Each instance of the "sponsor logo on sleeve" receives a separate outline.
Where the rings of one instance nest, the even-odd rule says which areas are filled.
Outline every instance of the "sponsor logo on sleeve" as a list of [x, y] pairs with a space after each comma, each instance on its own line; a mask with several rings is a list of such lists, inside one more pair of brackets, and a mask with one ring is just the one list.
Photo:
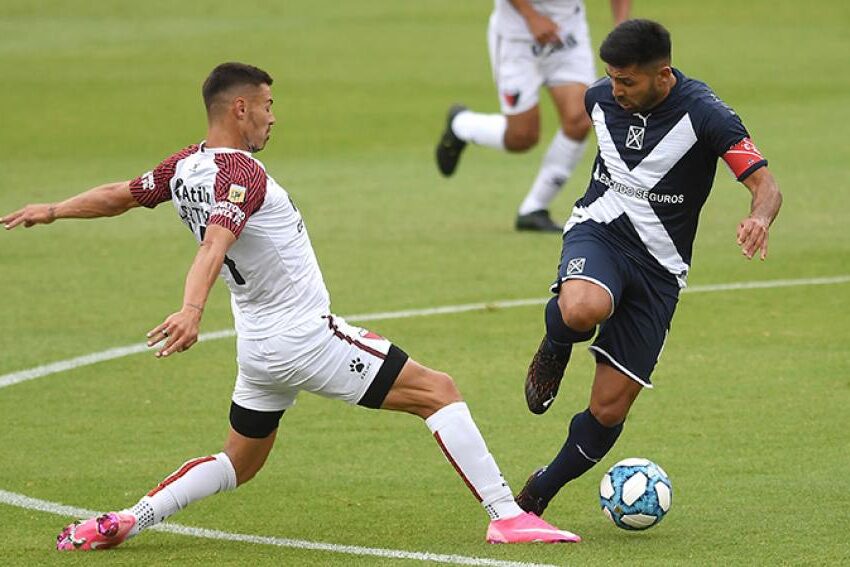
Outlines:
[[154, 176], [153, 171], [148, 171], [141, 176], [142, 190], [147, 191], [151, 191], [155, 189], [155, 180]]
[[247, 189], [245, 187], [235, 184], [231, 184], [228, 194], [228, 201], [235, 203], [240, 203], [244, 202]]
[[239, 207], [229, 202], [223, 201], [214, 203], [209, 216], [220, 216], [228, 219], [233, 222], [236, 226], [240, 226], [245, 219], [246, 215]]

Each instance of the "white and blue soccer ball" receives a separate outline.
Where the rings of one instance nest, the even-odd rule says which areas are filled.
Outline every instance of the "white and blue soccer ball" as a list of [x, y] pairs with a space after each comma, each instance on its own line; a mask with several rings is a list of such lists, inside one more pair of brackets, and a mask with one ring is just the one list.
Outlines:
[[659, 523], [669, 511], [672, 500], [672, 487], [669, 479], [664, 470], [652, 461], [642, 458], [630, 458], [615, 463], [603, 476], [600, 486], [600, 500], [603, 513], [618, 527], [628, 530], [645, 530]]

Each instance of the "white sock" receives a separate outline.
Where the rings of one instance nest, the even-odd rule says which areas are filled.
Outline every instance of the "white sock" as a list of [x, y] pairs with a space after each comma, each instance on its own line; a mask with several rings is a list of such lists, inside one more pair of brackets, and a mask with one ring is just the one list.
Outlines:
[[189, 460], [140, 500], [135, 506], [122, 512], [133, 514], [138, 520], [130, 533], [131, 537], [140, 531], [159, 523], [195, 501], [220, 492], [235, 489], [237, 483], [235, 470], [227, 455], [222, 452], [215, 455]]
[[465, 402], [456, 402], [442, 408], [426, 419], [426, 423], [449, 461], [488, 513], [493, 520], [515, 517], [523, 513], [515, 501], [510, 490], [477, 427]]
[[586, 141], [577, 141], [567, 137], [559, 127], [543, 158], [539, 172], [529, 192], [520, 206], [518, 213], [524, 215], [538, 210], [547, 209], [573, 171], [583, 155], [586, 145]]
[[504, 150], [504, 136], [507, 126], [507, 119], [502, 114], [484, 114], [466, 110], [459, 113], [455, 116], [451, 124], [452, 130], [459, 139], [492, 148]]

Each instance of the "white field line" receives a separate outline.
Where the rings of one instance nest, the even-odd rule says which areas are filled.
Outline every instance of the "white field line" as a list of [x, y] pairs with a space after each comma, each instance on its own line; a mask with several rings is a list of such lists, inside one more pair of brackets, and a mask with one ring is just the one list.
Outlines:
[[[397, 559], [417, 560], [425, 562], [480, 566], [507, 567], [555, 567], [545, 564], [507, 561], [483, 558], [422, 552], [416, 552], [335, 544], [285, 538], [269, 537], [232, 533], [163, 522], [149, 529], [171, 533], [210, 539], [232, 541], [289, 548], [304, 549], [363, 556]], [[91, 510], [73, 507], [34, 498], [11, 492], [0, 490], [0, 503], [6, 504], [26, 509], [55, 514], [68, 517], [83, 518], [93, 517], [101, 513]]]
[[[114, 348], [7, 374], [0, 376], [0, 389], [22, 382], [77, 368], [152, 350], [142, 343]], [[352, 322], [364, 322], [376, 320], [385, 320], [489, 310], [504, 309], [545, 304], [549, 297], [454, 305], [429, 308], [351, 315], [344, 318]], [[695, 286], [683, 289], [682, 293], [699, 293], [819, 285], [841, 284], [850, 282], [850, 274], [841, 276], [814, 278], [769, 280]], [[231, 337], [235, 336], [235, 330], [227, 329], [208, 333], [202, 333], [199, 337], [199, 342]]]

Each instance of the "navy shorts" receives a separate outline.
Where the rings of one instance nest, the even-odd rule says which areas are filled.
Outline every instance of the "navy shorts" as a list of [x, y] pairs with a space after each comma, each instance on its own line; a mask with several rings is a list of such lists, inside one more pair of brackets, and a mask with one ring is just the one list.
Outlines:
[[680, 289], [673, 275], [656, 272], [641, 265], [638, 261], [619, 250], [616, 244], [601, 236], [595, 227], [577, 224], [565, 234], [557, 280], [550, 289], [557, 294], [563, 282], [569, 279], [583, 279], [598, 284], [608, 291], [614, 307], [608, 319], [601, 324], [598, 333], [590, 348], [597, 360], [611, 365], [645, 387], [652, 387], [650, 377], [662, 351], [678, 299]]

